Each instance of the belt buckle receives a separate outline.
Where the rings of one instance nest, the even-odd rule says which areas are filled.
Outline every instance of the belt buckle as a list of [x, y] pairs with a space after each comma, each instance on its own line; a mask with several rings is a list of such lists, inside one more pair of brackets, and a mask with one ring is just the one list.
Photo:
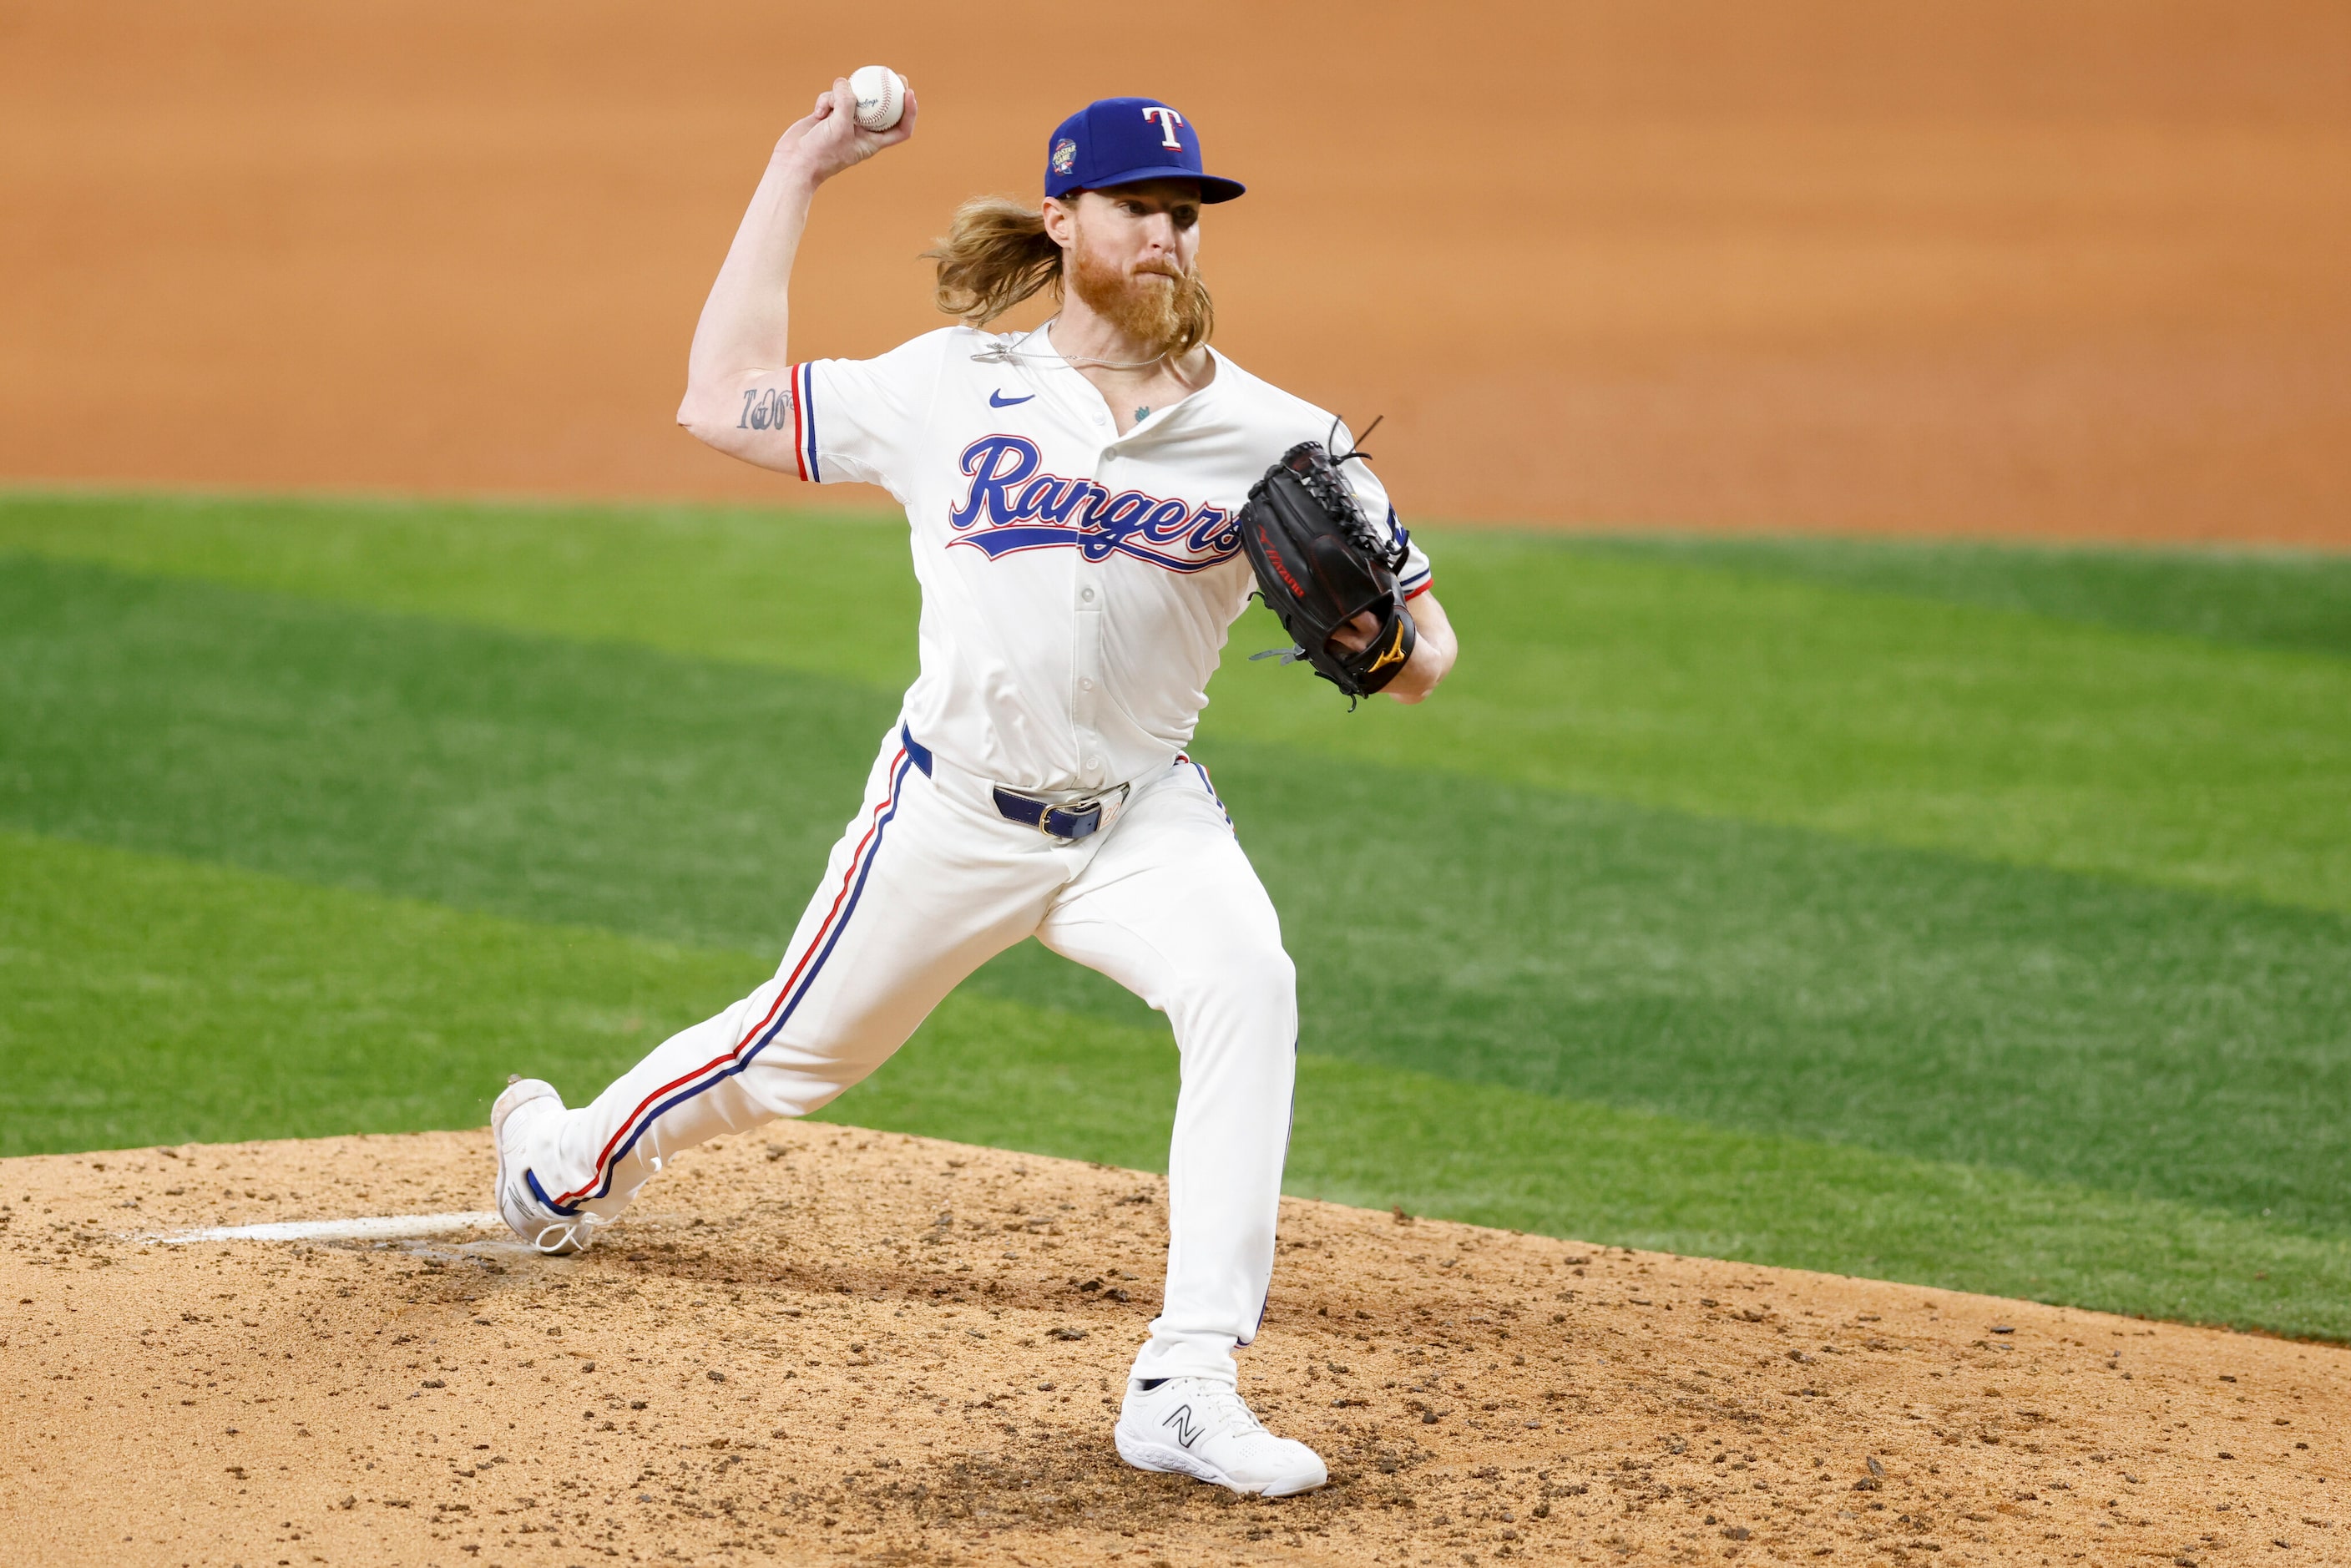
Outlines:
[[1034, 795], [997, 786], [1004, 794], [1031, 802], [1039, 808], [1038, 815], [1031, 826], [1040, 835], [1058, 843], [1078, 842], [1078, 838], [1054, 833], [1049, 826], [1056, 813], [1072, 817], [1081, 816], [1090, 811], [1096, 813], [1095, 831], [1099, 831], [1106, 800], [1113, 795], [1122, 801], [1131, 789], [1131, 783], [1122, 783], [1115, 789], [1059, 805]]
[[1096, 831], [1100, 825], [1101, 797], [1095, 796], [1057, 806], [1048, 802], [1040, 802], [1043, 806], [1038, 823], [1038, 831], [1057, 842], [1071, 843], [1078, 841], [1077, 836], [1052, 833], [1048, 825], [1056, 812], [1073, 818], [1082, 816], [1089, 811], [1096, 812]]

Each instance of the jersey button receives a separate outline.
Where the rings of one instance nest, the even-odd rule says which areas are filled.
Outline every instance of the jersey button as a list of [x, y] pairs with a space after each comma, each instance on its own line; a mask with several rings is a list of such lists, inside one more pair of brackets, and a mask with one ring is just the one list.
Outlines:
[[1081, 591], [1081, 600], [1091, 602], [1095, 597], [1095, 591], [1089, 586]]
[[1090, 678], [1082, 678], [1081, 684], [1081, 689], [1092, 690], [1094, 685], [1093, 681]]

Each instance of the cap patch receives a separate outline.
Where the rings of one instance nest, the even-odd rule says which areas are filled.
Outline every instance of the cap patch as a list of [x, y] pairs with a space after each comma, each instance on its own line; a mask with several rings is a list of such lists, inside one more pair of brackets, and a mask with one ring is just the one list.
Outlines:
[[1073, 140], [1063, 138], [1055, 142], [1050, 152], [1050, 168], [1056, 175], [1067, 175], [1073, 166], [1077, 153], [1077, 146]]

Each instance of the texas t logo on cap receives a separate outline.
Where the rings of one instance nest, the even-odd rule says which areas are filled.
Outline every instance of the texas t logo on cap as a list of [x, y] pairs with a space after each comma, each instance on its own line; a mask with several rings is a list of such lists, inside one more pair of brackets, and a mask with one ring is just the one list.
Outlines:
[[1049, 138], [1045, 194], [1056, 199], [1083, 189], [1102, 189], [1155, 179], [1186, 179], [1197, 182], [1204, 203], [1224, 202], [1244, 193], [1240, 182], [1205, 173], [1198, 134], [1184, 114], [1158, 99], [1127, 97], [1097, 100], [1063, 121]]
[[1165, 106], [1154, 104], [1146, 107], [1142, 111], [1146, 120], [1157, 120], [1163, 128], [1164, 137], [1161, 145], [1165, 149], [1181, 151], [1182, 145], [1176, 130], [1183, 123], [1183, 118], [1177, 111]]

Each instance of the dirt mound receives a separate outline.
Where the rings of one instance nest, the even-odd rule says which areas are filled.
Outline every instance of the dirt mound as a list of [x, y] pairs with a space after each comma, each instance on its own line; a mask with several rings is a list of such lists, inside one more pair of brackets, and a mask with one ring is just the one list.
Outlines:
[[1155, 1176], [830, 1125], [789, 1124], [688, 1155], [582, 1258], [543, 1260], [503, 1239], [152, 1242], [183, 1228], [473, 1210], [485, 1199], [486, 1134], [360, 1137], [0, 1162], [1, 1501], [19, 1560], [51, 1564], [564, 1563], [772, 1555], [884, 1563], [1445, 1562], [1764, 1559], [1891, 1563], [1982, 1560], [2340, 1561], [2351, 1352], [1895, 1285], [1633, 1252], [1303, 1202], [1285, 1206], [1280, 1268], [1263, 1337], [1244, 1357], [1244, 1386], [1269, 1424], [1321, 1448], [1334, 1484], [1316, 1495], [1271, 1505], [1123, 1468], [1108, 1442], [1115, 1389], [1156, 1302], [1165, 1210]]
[[923, 105], [917, 141], [826, 191], [794, 293], [796, 354], [872, 354], [936, 324], [919, 254], [966, 195], [1036, 190], [1048, 128], [1098, 93], [1161, 93], [1197, 117], [1212, 160], [1249, 182], [1250, 196], [1212, 217], [1205, 255], [1225, 345], [1249, 368], [1363, 423], [1387, 414], [1376, 452], [1408, 518], [2351, 542], [2351, 96], [2342, 90], [2351, 11], [2297, 0], [1890, 6], [1861, 0], [1383, 7], [1198, 0], [1174, 27], [1156, 7], [972, 9], [941, 0], [832, 9], [726, 0], [656, 10], [598, 0], [438, 7], [381, 0], [164, 7], [122, 0], [23, 0], [0, 26], [0, 476], [176, 483], [813, 499], [698, 446], [673, 425], [692, 324], [769, 144], [833, 73], [883, 58], [909, 72]]

